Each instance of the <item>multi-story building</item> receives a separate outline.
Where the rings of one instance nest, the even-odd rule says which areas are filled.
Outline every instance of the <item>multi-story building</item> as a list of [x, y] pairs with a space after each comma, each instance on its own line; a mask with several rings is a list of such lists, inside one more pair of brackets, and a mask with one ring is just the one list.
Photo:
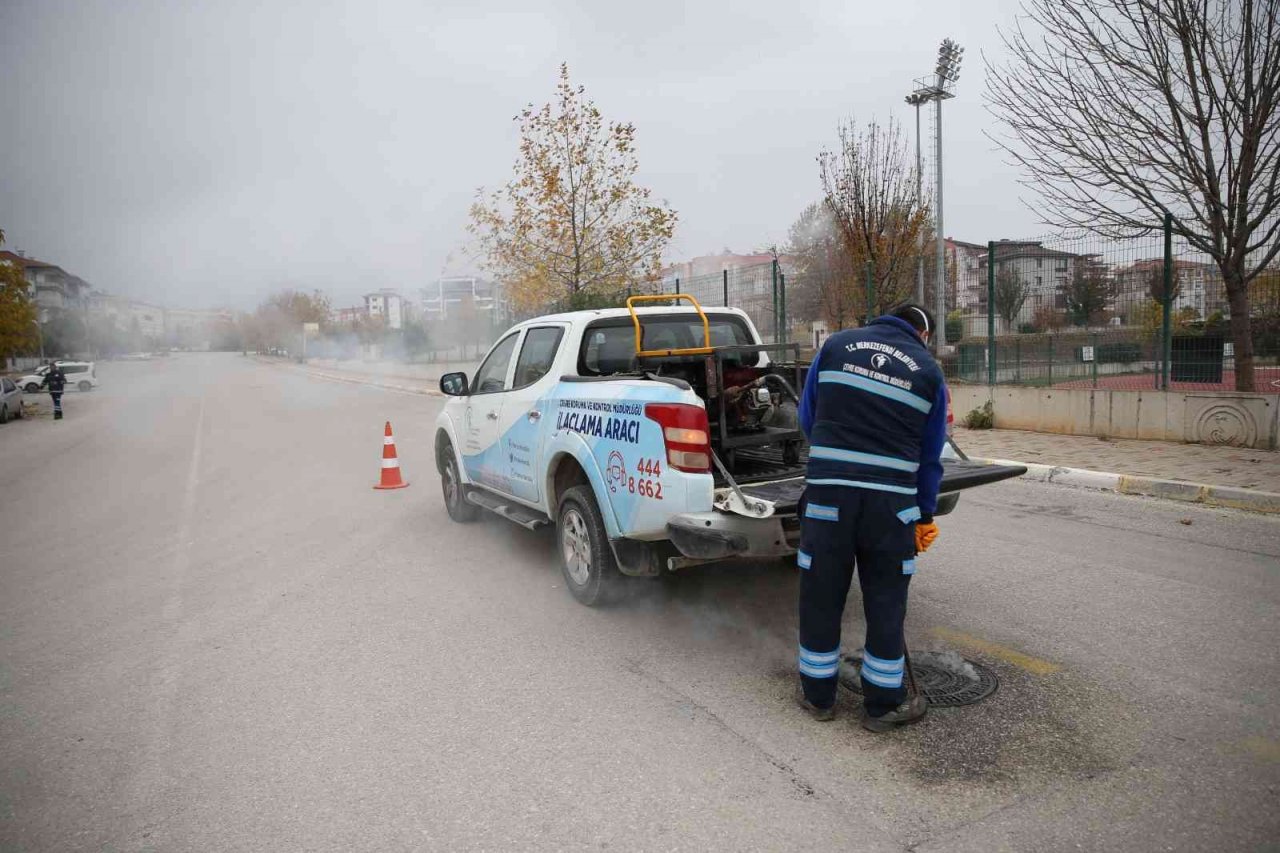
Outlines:
[[465, 304], [480, 312], [502, 312], [501, 290], [495, 283], [476, 276], [454, 276], [441, 278], [420, 290], [421, 310], [424, 319], [445, 319]]
[[113, 295], [103, 291], [92, 291], [87, 298], [88, 314], [92, 317], [104, 318], [118, 329], [125, 332], [135, 332], [158, 343], [164, 341], [166, 334], [166, 310], [161, 306], [125, 297]]
[[20, 252], [7, 251], [0, 251], [0, 261], [21, 267], [30, 289], [30, 295], [36, 304], [39, 322], [46, 323], [54, 312], [65, 310], [84, 311], [91, 288], [84, 280], [67, 272], [56, 265], [29, 257]]
[[405, 321], [405, 301], [397, 290], [389, 288], [384, 288], [364, 295], [366, 315], [371, 319], [379, 318], [383, 321], [388, 329], [403, 329]]
[[945, 244], [947, 277], [955, 279], [948, 282], [947, 302], [950, 307], [963, 311], [985, 311], [987, 283], [985, 278], [986, 258], [989, 250], [986, 245], [971, 243], [947, 238]]
[[365, 305], [343, 308], [333, 309], [332, 314], [332, 319], [335, 324], [344, 326], [353, 324], [369, 316]]
[[[1225, 284], [1218, 267], [1214, 264], [1184, 260], [1173, 260], [1175, 293], [1172, 307], [1175, 313], [1187, 309], [1195, 310], [1197, 319], [1206, 319], [1215, 312], [1228, 313]], [[1137, 261], [1116, 271], [1117, 290], [1116, 301], [1119, 306], [1136, 305], [1151, 299], [1153, 285], [1158, 288], [1163, 286], [1164, 261], [1161, 257]]]
[[[1076, 264], [1082, 256], [1072, 253], [1046, 248], [1038, 241], [1023, 241], [1001, 240], [996, 243], [994, 252], [996, 275], [1014, 273], [1026, 287], [1026, 299], [1013, 322], [1013, 326], [1030, 322], [1043, 310], [1066, 311], [1066, 287], [1071, 280]], [[983, 286], [978, 289], [977, 309], [982, 313], [987, 313], [987, 288]], [[981, 281], [985, 284], [989, 260], [985, 251], [979, 261], [978, 270]]]
[[166, 309], [163, 314], [165, 340], [167, 345], [196, 350], [207, 350], [211, 347], [218, 327], [234, 322], [234, 317], [230, 311], [211, 309]]
[[[716, 291], [716, 277], [723, 279], [725, 271], [729, 272], [730, 287], [733, 293], [741, 296], [750, 295], [771, 294], [773, 286], [772, 267], [773, 255], [768, 253], [741, 254], [726, 252], [718, 254], [699, 256], [688, 261], [672, 264], [662, 269], [662, 290], [669, 292], [674, 291], [678, 283], [680, 289], [689, 292], [690, 288], [706, 287]], [[779, 258], [780, 265], [785, 269], [790, 260], [784, 256]]]

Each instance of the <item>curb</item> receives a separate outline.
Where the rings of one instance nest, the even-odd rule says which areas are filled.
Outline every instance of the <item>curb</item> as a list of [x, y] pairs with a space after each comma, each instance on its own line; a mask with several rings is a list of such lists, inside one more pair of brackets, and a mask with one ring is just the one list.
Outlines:
[[442, 393], [435, 389], [377, 381], [373, 375], [344, 375], [325, 371], [294, 363], [282, 363], [265, 359], [258, 357], [254, 359], [264, 364], [283, 366], [305, 374], [330, 381], [361, 385], [423, 396], [436, 397], [445, 397]]
[[1211, 485], [1065, 467], [998, 459], [980, 459], [975, 457], [973, 461], [990, 464], [1026, 466], [1027, 472], [1021, 479], [1113, 492], [1121, 494], [1146, 496], [1263, 513], [1280, 514], [1280, 494], [1237, 487]]

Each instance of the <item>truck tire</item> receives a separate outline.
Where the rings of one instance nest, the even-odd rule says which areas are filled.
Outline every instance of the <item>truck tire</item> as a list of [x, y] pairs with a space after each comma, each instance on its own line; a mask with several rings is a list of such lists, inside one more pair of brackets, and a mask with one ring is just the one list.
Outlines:
[[83, 380], [78, 383], [78, 390], [82, 392], [87, 392], [91, 390], [92, 386], [90, 382], [86, 380]]
[[560, 501], [557, 516], [557, 548], [560, 558], [562, 573], [569, 591], [581, 603], [587, 606], [598, 606], [616, 600], [621, 594], [625, 580], [618, 569], [613, 552], [609, 544], [603, 520], [590, 487], [586, 485], [577, 485], [566, 490]]
[[480, 508], [467, 500], [464, 486], [459, 473], [456, 455], [451, 444], [447, 441], [441, 446], [439, 464], [443, 499], [449, 516], [455, 523], [473, 523], [479, 516]]
[[40, 387], [37, 383], [33, 382], [28, 382], [24, 389], [26, 393], [35, 393], [39, 391]]

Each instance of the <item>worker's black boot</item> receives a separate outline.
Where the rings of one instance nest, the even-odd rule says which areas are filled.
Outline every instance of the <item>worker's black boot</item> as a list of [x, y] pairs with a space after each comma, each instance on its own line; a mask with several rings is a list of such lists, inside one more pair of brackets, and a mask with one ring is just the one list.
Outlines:
[[54, 419], [59, 420], [63, 419], [63, 415], [62, 411], [54, 411]]
[[812, 703], [801, 692], [797, 694], [797, 702], [811, 717], [817, 721], [824, 722], [833, 720], [836, 715], [834, 703], [831, 707], [826, 708], [822, 708]]
[[916, 695], [909, 698], [893, 710], [879, 717], [872, 717], [863, 710], [861, 722], [862, 727], [873, 732], [881, 733], [916, 722], [923, 718], [927, 712], [927, 702], [922, 696]]

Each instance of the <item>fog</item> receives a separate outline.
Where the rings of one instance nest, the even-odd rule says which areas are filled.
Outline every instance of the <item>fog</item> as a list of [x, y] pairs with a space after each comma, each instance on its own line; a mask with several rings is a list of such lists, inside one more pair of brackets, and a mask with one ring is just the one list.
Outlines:
[[1013, 2], [855, 4], [844, 2], [687, 4], [662, 0], [642, 4], [536, 3], [68, 2], [0, 0], [0, 222], [11, 248], [48, 260], [108, 291], [184, 307], [250, 307], [277, 287], [322, 288], [341, 306], [376, 286], [413, 289], [443, 273], [474, 271], [466, 246], [466, 211], [477, 187], [502, 184], [516, 155], [513, 116], [525, 103], [549, 101], [562, 60], [609, 118], [636, 123], [642, 182], [674, 206], [681, 218], [667, 257], [672, 261], [721, 250], [747, 251], [785, 241], [788, 226], [819, 193], [816, 153], [833, 142], [838, 119], [897, 116], [914, 136], [914, 113], [902, 102], [916, 78], [932, 70], [939, 41], [948, 35], [967, 48], [957, 96], [944, 107], [947, 235], [976, 242], [1037, 232], [1035, 217], [1020, 204], [1016, 175], [982, 133], [992, 122], [983, 108], [981, 53], [999, 54], [996, 25], [1008, 25], [1017, 9]]

